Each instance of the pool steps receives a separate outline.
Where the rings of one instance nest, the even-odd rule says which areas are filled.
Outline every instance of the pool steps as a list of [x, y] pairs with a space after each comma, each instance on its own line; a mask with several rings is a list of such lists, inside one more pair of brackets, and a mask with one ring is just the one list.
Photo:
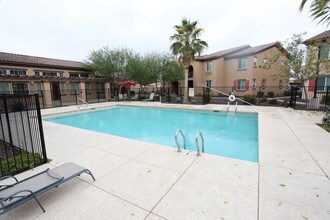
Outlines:
[[[202, 134], [200, 131], [196, 134], [195, 143], [197, 152], [197, 156], [201, 156], [201, 154], [199, 144], [199, 138], [203, 139], [202, 140], [202, 153], [204, 153], [204, 139]], [[175, 135], [175, 141], [178, 149], [177, 152], [181, 152], [180, 144], [179, 144], [178, 140], [178, 136], [180, 133], [183, 138], [184, 144], [184, 149], [186, 149], [186, 141], [185, 136], [180, 128], [179, 131], [178, 129]]]

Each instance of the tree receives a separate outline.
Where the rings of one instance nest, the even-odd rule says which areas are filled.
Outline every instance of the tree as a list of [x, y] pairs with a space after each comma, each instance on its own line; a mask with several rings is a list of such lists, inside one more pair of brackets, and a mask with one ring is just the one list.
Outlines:
[[174, 27], [175, 31], [174, 35], [170, 36], [170, 40], [175, 41], [170, 45], [170, 49], [174, 55], [178, 56], [178, 61], [182, 64], [185, 69], [184, 86], [184, 97], [183, 102], [186, 103], [188, 102], [188, 96], [187, 92], [188, 84], [188, 69], [191, 64], [194, 60], [196, 54], [200, 55], [201, 52], [208, 47], [207, 43], [199, 38], [204, 30], [198, 27], [198, 21], [191, 21], [185, 18], [182, 20], [180, 25], [175, 25]]
[[[313, 19], [314, 20], [319, 20], [318, 24], [323, 23], [323, 24], [327, 24], [327, 27], [330, 23], [330, 0], [313, 0], [310, 6], [310, 10], [311, 16]], [[302, 0], [299, 9], [301, 11], [303, 10], [307, 1], [308, 0]]]
[[153, 83], [154, 81], [153, 77], [150, 72], [150, 68], [149, 64], [146, 59], [146, 58], [138, 54], [135, 54], [129, 62], [127, 67], [127, 71], [130, 76], [135, 82], [139, 83], [141, 87]]
[[162, 57], [162, 69], [159, 74], [159, 80], [162, 86], [162, 87], [169, 86], [170, 83], [176, 81], [183, 80], [184, 78], [184, 68], [181, 64], [176, 61], [174, 57], [166, 54], [165, 53]]
[[87, 68], [92, 71], [100, 75], [110, 77], [111, 81], [115, 83], [126, 81], [129, 79], [129, 75], [127, 72], [127, 66], [129, 62], [133, 56], [133, 51], [127, 48], [111, 49], [107, 48], [109, 47], [104, 47], [104, 48], [97, 50], [92, 51], [88, 56], [87, 60], [84, 63]]
[[[300, 34], [295, 34], [288, 40], [283, 43], [284, 46], [288, 54], [289, 60], [285, 61], [282, 68], [276, 76], [277, 77], [281, 77], [290, 78], [294, 80], [304, 86], [307, 80], [314, 79], [325, 75], [319, 75], [320, 69], [322, 72], [329, 73], [329, 64], [328, 60], [318, 59], [319, 50], [320, 50], [318, 43], [315, 42], [307, 48], [304, 43], [303, 36], [305, 33]], [[279, 54], [274, 54], [271, 65], [278, 61]], [[304, 89], [305, 97], [308, 97], [306, 89]], [[308, 101], [306, 98], [306, 107]]]

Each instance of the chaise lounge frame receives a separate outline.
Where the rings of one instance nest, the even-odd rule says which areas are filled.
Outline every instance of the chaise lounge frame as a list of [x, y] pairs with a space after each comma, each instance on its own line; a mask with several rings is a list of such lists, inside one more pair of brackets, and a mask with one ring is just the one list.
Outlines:
[[[46, 212], [44, 208], [36, 197], [58, 186], [75, 177], [79, 176], [83, 173], [89, 174], [95, 182], [94, 177], [90, 170], [73, 163], [67, 163], [60, 166], [50, 170], [49, 168], [32, 176], [31, 176], [20, 181], [14, 176], [6, 176], [0, 177], [0, 181], [6, 179], [11, 178], [15, 180], [14, 184], [0, 185], [0, 215], [5, 213], [32, 199], [34, 199], [43, 211]], [[36, 182], [40, 182], [41, 186], [35, 186]]]

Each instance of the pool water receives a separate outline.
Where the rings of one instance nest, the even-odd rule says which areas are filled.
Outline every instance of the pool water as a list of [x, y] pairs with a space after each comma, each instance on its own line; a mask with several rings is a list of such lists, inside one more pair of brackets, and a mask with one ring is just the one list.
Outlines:
[[[255, 162], [258, 162], [258, 118], [257, 114], [219, 112], [192, 110], [185, 110], [158, 108], [132, 107], [115, 107], [107, 109], [88, 111], [72, 114], [46, 118], [44, 120], [70, 126], [94, 131], [119, 136], [142, 141], [164, 145], [176, 148], [175, 139], [176, 130], [181, 129], [186, 137], [187, 145], [187, 149], [196, 151], [195, 141], [195, 137], [198, 131], [202, 133], [205, 143], [205, 153], [217, 155]], [[183, 141], [180, 135], [178, 141], [183, 146]], [[199, 144], [201, 147], [201, 138]]]

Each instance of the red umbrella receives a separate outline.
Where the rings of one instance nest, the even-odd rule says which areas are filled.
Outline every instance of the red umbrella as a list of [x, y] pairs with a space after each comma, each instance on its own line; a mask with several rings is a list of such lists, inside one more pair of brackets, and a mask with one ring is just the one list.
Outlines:
[[122, 82], [118, 84], [121, 86], [133, 86], [137, 85], [137, 83], [130, 81], [125, 81], [127, 82]]

